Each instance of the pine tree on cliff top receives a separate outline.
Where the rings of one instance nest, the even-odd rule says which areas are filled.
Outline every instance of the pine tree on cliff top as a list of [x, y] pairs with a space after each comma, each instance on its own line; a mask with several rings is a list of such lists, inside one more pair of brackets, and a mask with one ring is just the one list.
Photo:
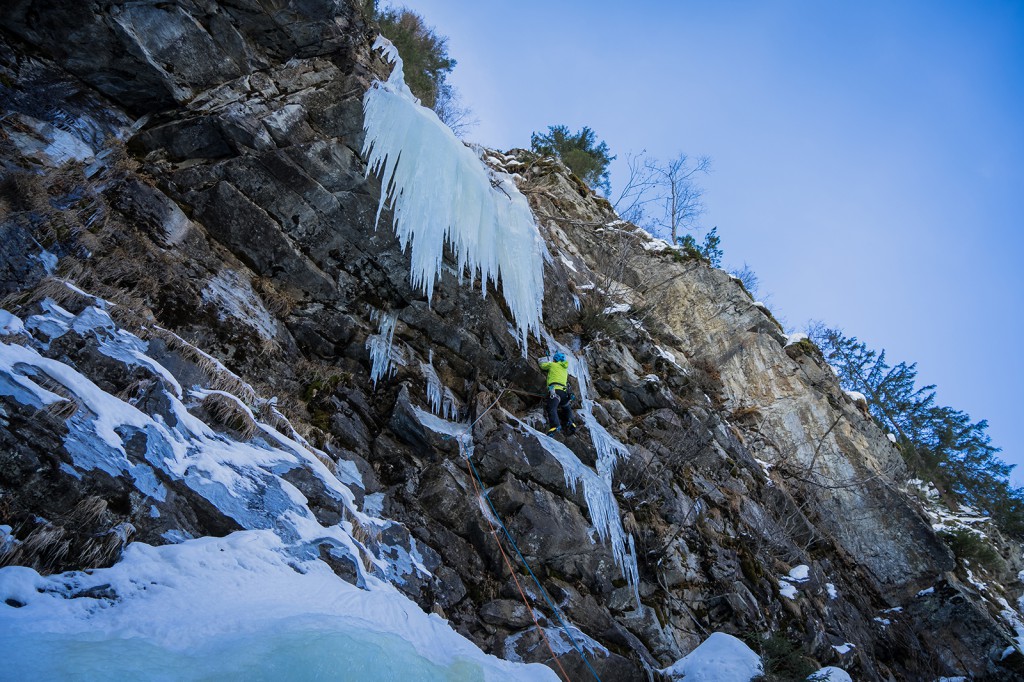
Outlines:
[[839, 330], [816, 324], [810, 328], [810, 337], [819, 346], [825, 358], [835, 370], [844, 389], [862, 393], [866, 398], [871, 415], [884, 427], [896, 434], [901, 453], [914, 474], [929, 479], [956, 502], [969, 504], [992, 517], [1004, 531], [1017, 537], [1024, 537], [1024, 489], [1013, 487], [1007, 480], [1013, 467], [997, 457], [1000, 450], [991, 444], [985, 419], [974, 423], [968, 414], [950, 407], [936, 405], [935, 385], [917, 386], [917, 365], [903, 362], [891, 366], [886, 362], [885, 351], [877, 352], [855, 337], [847, 337]]
[[571, 133], [568, 127], [563, 125], [550, 126], [545, 134], [534, 132], [531, 136], [531, 149], [539, 154], [558, 157], [567, 165], [572, 172], [591, 188], [601, 190], [606, 197], [610, 191], [609, 165], [616, 157], [610, 154], [610, 150], [604, 141], [598, 143], [595, 132], [586, 126], [576, 133]]

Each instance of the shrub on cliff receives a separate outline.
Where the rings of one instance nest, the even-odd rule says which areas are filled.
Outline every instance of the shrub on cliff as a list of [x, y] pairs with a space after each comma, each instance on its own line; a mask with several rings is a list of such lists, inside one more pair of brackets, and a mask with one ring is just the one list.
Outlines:
[[410, 89], [423, 105], [432, 109], [444, 123], [460, 136], [477, 124], [469, 107], [464, 106], [456, 88], [446, 81], [457, 62], [447, 53], [447, 37], [439, 34], [429, 26], [421, 15], [409, 9], [388, 7], [383, 9], [375, 9], [375, 16], [382, 34], [396, 46], [403, 60], [405, 80]]
[[549, 156], [555, 156], [562, 160], [573, 173], [593, 189], [600, 189], [606, 197], [610, 193], [609, 163], [617, 157], [610, 154], [607, 144], [602, 140], [599, 144], [593, 130], [586, 126], [576, 133], [571, 133], [568, 127], [563, 125], [549, 126], [547, 133], [534, 132], [531, 136], [531, 148], [536, 153]]
[[449, 56], [447, 50], [447, 37], [437, 34], [432, 27], [428, 26], [422, 16], [406, 8], [399, 9], [388, 7], [378, 11], [376, 17], [383, 35], [395, 45], [401, 55], [405, 69], [405, 82], [424, 106], [434, 108], [447, 76], [456, 65], [456, 61]]
[[677, 240], [684, 252], [689, 257], [706, 261], [711, 265], [715, 267], [721, 267], [721, 259], [724, 254], [720, 246], [720, 239], [717, 234], [717, 227], [714, 227], [705, 237], [703, 243], [699, 245], [691, 234], [687, 234]]
[[1005, 562], [996, 550], [989, 543], [985, 537], [971, 530], [964, 528], [949, 531], [940, 532], [940, 536], [944, 539], [954, 553], [958, 558], [979, 563], [995, 573], [1006, 569]]

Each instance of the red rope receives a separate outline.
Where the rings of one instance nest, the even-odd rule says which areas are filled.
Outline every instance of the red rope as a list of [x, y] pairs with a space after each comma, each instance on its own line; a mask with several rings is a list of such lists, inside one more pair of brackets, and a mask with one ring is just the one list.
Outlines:
[[[497, 530], [485, 512], [484, 516], [491, 530], [500, 552], [522, 598], [523, 602], [531, 616], [536, 627], [550, 652], [555, 663], [567, 682], [571, 682], [571, 678], [566, 673], [553, 649], [530, 604], [519, 582], [513, 566], [504, 549]], [[483, 495], [469, 466], [469, 461], [467, 456], [467, 466], [474, 489], [479, 498]]]

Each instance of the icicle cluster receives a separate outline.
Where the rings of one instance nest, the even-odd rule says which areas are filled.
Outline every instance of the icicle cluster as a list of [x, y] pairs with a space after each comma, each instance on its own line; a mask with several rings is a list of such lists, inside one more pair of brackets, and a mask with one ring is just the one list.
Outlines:
[[427, 363], [421, 363], [420, 368], [426, 382], [426, 394], [433, 414], [440, 415], [447, 420], [451, 420], [457, 418], [459, 410], [459, 404], [457, 399], [448, 387], [443, 385], [432, 364], [434, 351], [430, 351]]
[[404, 82], [402, 61], [393, 45], [381, 36], [374, 45], [395, 65], [387, 82], [376, 81], [363, 97], [365, 137], [363, 153], [367, 160], [367, 172], [380, 174], [383, 188], [376, 220], [387, 205], [394, 208], [394, 226], [402, 247], [411, 251], [411, 282], [431, 299], [436, 280], [440, 277], [445, 245], [449, 243], [456, 258], [459, 277], [468, 270], [471, 284], [479, 277], [485, 297], [488, 283], [500, 284], [505, 300], [513, 315], [524, 354], [529, 333], [540, 333], [543, 295], [543, 262], [547, 253], [526, 198], [518, 191], [509, 175], [488, 170], [475, 152], [460, 141], [432, 110], [420, 106]]
[[615, 465], [619, 458], [629, 457], [630, 453], [627, 447], [607, 431], [597, 420], [593, 414], [594, 401], [589, 396], [591, 381], [588, 366], [584, 358], [574, 358], [574, 372], [577, 378], [580, 391], [583, 417], [584, 422], [587, 427], [597, 454], [597, 463], [596, 467], [599, 474], [607, 480], [610, 486]]
[[372, 364], [371, 373], [371, 379], [374, 385], [382, 378], [388, 375], [391, 369], [392, 349], [394, 331], [397, 320], [397, 312], [384, 313], [379, 311], [374, 311], [370, 317], [375, 321], [379, 321], [379, 333], [368, 338], [366, 344], [370, 354]]

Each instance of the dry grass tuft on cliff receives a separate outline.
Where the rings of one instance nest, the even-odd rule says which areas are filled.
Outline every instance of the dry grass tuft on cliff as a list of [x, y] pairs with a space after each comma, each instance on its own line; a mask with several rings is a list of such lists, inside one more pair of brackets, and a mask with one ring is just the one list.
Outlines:
[[161, 339], [170, 349], [179, 353], [188, 360], [196, 365], [209, 379], [209, 390], [228, 392], [237, 397], [245, 403], [250, 405], [257, 403], [257, 396], [252, 386], [233, 373], [218, 360], [187, 341], [175, 333], [159, 326], [154, 325], [143, 330], [144, 337]]
[[216, 391], [211, 391], [204, 396], [201, 403], [202, 408], [214, 422], [234, 432], [241, 441], [249, 441], [260, 432], [260, 428], [253, 419], [251, 413], [238, 399], [231, 395]]

